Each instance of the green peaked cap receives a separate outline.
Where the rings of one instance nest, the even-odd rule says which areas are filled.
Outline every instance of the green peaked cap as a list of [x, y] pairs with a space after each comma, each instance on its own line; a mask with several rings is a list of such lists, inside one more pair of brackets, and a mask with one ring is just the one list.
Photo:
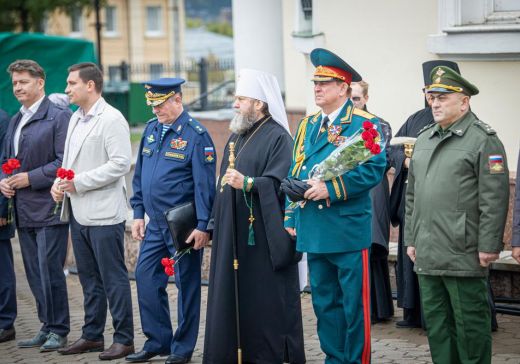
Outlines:
[[445, 66], [437, 66], [430, 72], [431, 84], [426, 89], [427, 94], [436, 92], [441, 93], [448, 93], [459, 92], [471, 96], [476, 95], [480, 92], [477, 87], [469, 82], [458, 73], [450, 68]]

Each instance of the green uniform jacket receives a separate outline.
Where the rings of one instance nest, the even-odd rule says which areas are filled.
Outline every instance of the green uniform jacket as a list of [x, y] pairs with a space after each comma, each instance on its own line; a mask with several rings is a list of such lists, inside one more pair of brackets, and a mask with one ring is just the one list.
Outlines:
[[501, 142], [492, 128], [477, 119], [473, 113], [469, 112], [443, 133], [437, 124], [424, 129], [419, 136], [416, 142], [409, 172], [406, 199], [405, 245], [416, 247], [415, 271], [419, 274], [470, 277], [486, 276], [488, 270], [480, 266], [478, 252], [499, 253], [503, 248], [503, 236], [508, 207], [509, 191], [509, 176], [505, 152]]
[[[312, 201], [307, 201], [303, 208], [298, 208], [294, 210], [287, 208], [285, 214], [285, 227], [295, 227], [297, 234], [297, 250], [302, 252], [319, 253], [333, 253], [355, 251], [370, 247], [371, 243], [371, 208], [370, 189], [381, 181], [386, 167], [386, 155], [384, 150], [356, 168], [330, 181], [325, 181], [330, 197], [330, 206], [327, 206], [326, 200]], [[314, 166], [322, 161], [337, 148], [334, 144], [328, 141], [327, 132], [319, 134], [322, 117], [321, 113], [304, 118], [300, 123], [296, 134], [292, 165], [289, 171], [289, 177], [296, 177], [303, 180], [308, 178], [308, 174]], [[378, 119], [370, 113], [355, 108], [349, 99], [331, 125], [341, 127], [339, 135], [343, 137], [351, 136], [361, 128], [363, 122], [369, 120], [378, 126], [378, 131], [382, 136]]]

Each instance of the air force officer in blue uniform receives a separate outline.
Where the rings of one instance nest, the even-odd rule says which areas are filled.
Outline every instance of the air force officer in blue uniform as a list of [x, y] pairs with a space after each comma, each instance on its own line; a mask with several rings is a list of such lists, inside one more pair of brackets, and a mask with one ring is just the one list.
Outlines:
[[[183, 109], [181, 87], [185, 80], [177, 78], [163, 78], [145, 83], [147, 104], [151, 106], [156, 117], [148, 122], [144, 131], [139, 150], [133, 181], [134, 194], [130, 201], [135, 214], [132, 232], [134, 238], [142, 241], [136, 272], [137, 289], [142, 328], [147, 339], [141, 352], [127, 356], [126, 360], [132, 362], [144, 362], [157, 355], [169, 355], [166, 364], [186, 363], [190, 361], [198, 337], [201, 296], [201, 271], [202, 249], [210, 241], [207, 228], [215, 192], [215, 163], [216, 159], [214, 145], [206, 129]], [[193, 200], [199, 224], [187, 240], [194, 242], [194, 249], [179, 260], [175, 267], [178, 296], [178, 329], [173, 334], [166, 288], [168, 280], [160, 261], [175, 254], [174, 245], [163, 214], [168, 208]], [[144, 216], [146, 212], [150, 219], [145, 229]]]
[[[297, 251], [307, 252], [314, 310], [318, 319], [318, 334], [321, 346], [326, 355], [325, 364], [368, 364], [370, 360], [370, 311], [369, 258], [368, 251], [371, 244], [371, 208], [370, 189], [381, 181], [386, 165], [385, 153], [381, 152], [351, 171], [327, 181], [308, 180], [311, 186], [304, 195], [307, 200], [305, 205], [295, 210], [287, 209], [285, 217], [285, 225], [290, 234], [297, 236]], [[296, 134], [292, 165], [288, 176], [306, 180], [313, 166], [321, 162], [332, 153], [341, 142], [362, 128], [363, 122], [368, 121], [376, 124], [381, 135], [378, 119], [372, 114], [355, 108], [350, 98], [351, 93], [350, 82], [361, 80], [361, 76], [343, 60], [331, 52], [318, 48], [310, 53], [311, 60], [316, 68], [313, 79], [316, 105], [320, 107], [320, 112], [305, 118], [301, 121]]]

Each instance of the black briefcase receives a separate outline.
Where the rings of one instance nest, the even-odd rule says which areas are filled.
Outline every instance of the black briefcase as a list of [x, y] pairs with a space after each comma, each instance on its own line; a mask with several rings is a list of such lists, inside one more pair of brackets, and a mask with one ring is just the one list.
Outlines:
[[173, 243], [177, 252], [193, 246], [194, 241], [190, 244], [186, 243], [186, 241], [189, 236], [196, 227], [198, 222], [196, 215], [195, 207], [193, 202], [188, 202], [173, 207], [165, 211], [164, 215], [168, 225], [170, 233], [173, 239]]

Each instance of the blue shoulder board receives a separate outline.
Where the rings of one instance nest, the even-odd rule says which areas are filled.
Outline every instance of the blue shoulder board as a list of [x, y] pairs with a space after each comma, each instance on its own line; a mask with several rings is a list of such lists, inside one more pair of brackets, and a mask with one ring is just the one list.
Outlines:
[[153, 123], [151, 122], [157, 121], [157, 117], [153, 117], [153, 118], [147, 121], [146, 124]]
[[190, 117], [188, 123], [198, 134], [202, 134], [206, 132], [207, 130], [204, 126], [194, 119]]

